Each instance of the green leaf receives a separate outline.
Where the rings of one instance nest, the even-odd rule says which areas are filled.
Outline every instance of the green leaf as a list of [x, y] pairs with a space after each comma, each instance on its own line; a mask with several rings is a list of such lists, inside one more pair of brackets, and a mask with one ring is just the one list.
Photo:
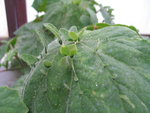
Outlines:
[[[79, 43], [77, 43], [78, 52], [71, 58], [67, 56], [60, 54], [59, 50], [59, 46], [54, 46], [54, 41], [49, 45], [49, 49], [48, 54], [43, 57], [38, 63], [28, 76], [28, 80], [25, 85], [23, 94], [25, 103], [29, 106], [30, 112], [34, 112], [38, 113], [42, 112], [47, 113], [150, 113], [150, 55], [150, 42], [141, 38], [136, 32], [132, 30], [127, 27], [119, 26], [111, 26], [91, 31], [85, 31]], [[50, 69], [45, 68], [43, 64], [43, 60], [53, 61], [53, 64]], [[69, 47], [65, 46], [61, 53], [66, 55], [70, 54], [69, 51]]]
[[46, 28], [51, 32], [58, 38], [60, 39], [60, 36], [59, 31], [54, 25], [49, 23], [45, 23], [44, 26]]
[[20, 56], [19, 57], [30, 66], [36, 63], [38, 60], [35, 56], [28, 54], [23, 54]]
[[112, 13], [113, 9], [111, 7], [107, 6], [104, 7], [101, 3], [99, 6], [100, 6], [100, 11], [104, 19], [104, 23], [105, 22], [109, 24], [114, 24], [113, 19], [114, 19], [114, 15]]
[[130, 28], [132, 30], [133, 30], [138, 33], [139, 32], [138, 29], [137, 29], [133, 26], [129, 26], [121, 24], [116, 24], [113, 26], [122, 26]]
[[86, 28], [81, 29], [78, 33], [78, 37], [80, 38], [83, 34], [85, 32]]
[[[91, 1], [84, 0], [82, 1], [86, 1], [86, 3], [82, 2], [81, 3], [81, 4], [74, 4], [73, 1], [74, 0], [35, 0], [33, 4], [34, 7], [39, 11], [45, 11], [45, 13], [43, 16], [39, 17], [36, 18], [33, 22], [26, 24], [20, 28], [20, 29], [15, 32], [17, 39], [17, 41], [15, 45], [15, 50], [16, 48], [19, 56], [20, 56], [23, 54], [29, 54], [37, 57], [38, 56], [39, 56], [43, 49], [44, 46], [45, 50], [45, 54], [47, 50], [46, 44], [47, 46], [54, 38], [53, 34], [43, 27], [43, 23], [51, 23], [59, 29], [61, 27], [68, 29], [72, 26], [74, 25], [77, 26], [78, 29], [80, 29], [85, 26], [80, 20], [81, 15], [85, 15], [89, 17], [90, 18], [90, 17], [89, 13], [87, 12], [86, 8], [93, 6], [91, 3]], [[92, 21], [89, 19], [86, 25], [88, 25], [92, 24]], [[81, 7], [81, 5], [82, 3], [83, 6], [87, 6], [85, 7]], [[60, 44], [63, 42], [59, 39]], [[60, 33], [55, 33], [58, 34]]]
[[111, 26], [120, 26], [127, 27], [132, 30], [138, 33], [139, 31], [133, 26], [131, 26], [120, 24], [111, 25], [106, 23], [96, 23], [98, 24], [94, 25], [87, 26], [87, 30], [94, 30], [103, 28]]
[[40, 40], [44, 48], [45, 46], [46, 48], [47, 44], [46, 39], [45, 38], [43, 34], [42, 35], [42, 31], [34, 31], [37, 33], [38, 37]]
[[71, 56], [75, 56], [73, 55], [77, 54], [77, 48], [75, 44], [70, 44], [72, 45], [65, 45], [61, 46], [60, 51], [60, 52], [62, 55]]
[[102, 28], [110, 26], [109, 24], [103, 23], [97, 23], [96, 26], [100, 28]]
[[[29, 74], [23, 74], [25, 75], [21, 75], [18, 79], [13, 85], [13, 88], [17, 90], [18, 90], [18, 91], [21, 96], [23, 89], [24, 83], [27, 78], [27, 75]], [[29, 72], [28, 71], [28, 73], [29, 73]]]
[[9, 88], [7, 87], [0, 87], [0, 113], [28, 113], [28, 109], [24, 103], [23, 102], [17, 91]]
[[70, 38], [74, 41], [78, 40], [79, 37], [77, 33], [75, 32], [69, 32], [69, 34]]
[[90, 19], [90, 17], [84, 14], [85, 15], [81, 15], [80, 20], [82, 24], [86, 26], [89, 25]]
[[5, 54], [2, 58], [1, 60], [1, 64], [6, 65], [7, 67], [7, 63], [12, 61], [14, 57], [15, 57], [17, 53], [16, 49], [11, 49], [13, 50], [10, 50], [6, 53]]
[[39, 12], [45, 11], [44, 12], [47, 10], [47, 6], [58, 1], [61, 1], [59, 0], [34, 0], [33, 4], [31, 5]]
[[76, 26], [70, 26], [72, 27], [68, 30], [71, 32], [78, 32], [78, 30]]
[[7, 51], [8, 49], [8, 45], [6, 44], [2, 44], [4, 45], [0, 46], [0, 60], [2, 58]]
[[10, 50], [6, 55], [6, 59], [4, 60], [8, 61], [11, 61], [16, 54], [16, 50], [14, 49]]
[[82, 35], [84, 32], [86, 28], [81, 29], [78, 33], [78, 31], [74, 32], [70, 32], [70, 29], [69, 31], [63, 28], [62, 27], [59, 31], [59, 32], [61, 36], [61, 40], [62, 38], [63, 42], [67, 41], [71, 41], [69, 40], [74, 41], [79, 40], [79, 39]]
[[59, 31], [59, 32], [61, 36], [61, 38], [63, 41], [68, 40], [70, 39], [69, 34], [67, 29], [61, 28]]
[[96, 23], [98, 24], [94, 25], [87, 26], [87, 30], [94, 30], [99, 29], [110, 26], [109, 24], [103, 23]]
[[[88, 20], [86, 20], [86, 25], [89, 25], [93, 23], [93, 21], [97, 19], [97, 17], [92, 17], [93, 14], [94, 16], [94, 12], [96, 14], [95, 12], [89, 11], [92, 13], [88, 14], [90, 13], [86, 10], [89, 6], [90, 8], [89, 4], [85, 4], [82, 2], [84, 7], [85, 5], [86, 7], [87, 8], [81, 7], [81, 3], [80, 5], [72, 4], [74, 3], [65, 4], [63, 0], [62, 1], [53, 3], [48, 6], [48, 9], [43, 19], [43, 22], [46, 23], [51, 23], [57, 27], [58, 29], [62, 27], [62, 28], [66, 28], [69, 29], [72, 25], [77, 26], [78, 29], [80, 29], [84, 27], [85, 26], [85, 22], [84, 24], [83, 19], [81, 19], [82, 15], [83, 15], [87, 16]], [[90, 3], [90, 1], [87, 2]], [[91, 14], [92, 14], [91, 16], [90, 15]]]
[[[32, 5], [36, 10], [36, 11], [40, 12], [44, 11], [45, 13], [47, 11], [49, 6], [54, 4], [58, 2], [61, 2], [66, 5], [72, 4], [77, 5], [83, 4], [81, 5], [85, 6], [89, 5], [90, 7], [91, 8], [95, 10], [94, 5], [97, 3], [93, 0], [89, 1], [90, 0], [34, 0], [34, 1]], [[86, 2], [86, 4], [84, 3], [82, 2]]]
[[12, 38], [12, 39], [8, 41], [8, 45], [12, 47], [15, 47], [17, 40], [17, 38], [16, 37]]
[[98, 23], [98, 20], [95, 12], [89, 8], [87, 8], [87, 12], [89, 13], [92, 24], [94, 24]]
[[[40, 56], [38, 55], [42, 52], [43, 48], [44, 45], [48, 45], [49, 41], [50, 43], [52, 39], [53, 41], [52, 35], [43, 28], [43, 23], [37, 23], [34, 22], [26, 24], [25, 25], [20, 28], [20, 29], [15, 32], [16, 36], [17, 34], [17, 39], [16, 48], [20, 56], [23, 54], [27, 54], [35, 56]], [[37, 31], [40, 32], [40, 36], [37, 32]]]
[[77, 5], [79, 5], [80, 4], [82, 0], [73, 0], [73, 3]]
[[47, 60], [46, 59], [43, 63], [46, 68], [48, 68], [52, 66], [52, 62]]

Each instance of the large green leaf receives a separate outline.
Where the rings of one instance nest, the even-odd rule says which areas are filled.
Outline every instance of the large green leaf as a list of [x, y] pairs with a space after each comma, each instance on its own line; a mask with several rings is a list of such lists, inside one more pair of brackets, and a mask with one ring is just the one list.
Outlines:
[[[69, 29], [70, 27], [74, 25], [78, 27], [79, 29], [87, 25], [89, 25], [97, 22], [97, 17], [94, 15], [96, 14], [93, 10], [89, 8], [90, 7], [89, 4], [83, 4], [86, 6], [82, 7], [80, 6], [72, 3], [68, 4], [65, 4], [64, 1], [59, 1], [61, 2], [52, 3], [54, 4], [49, 5], [48, 9], [43, 19], [43, 22], [48, 22], [54, 24], [57, 28], [61, 28], [61, 27]], [[88, 8], [88, 11], [87, 9]]]
[[61, 1], [62, 2], [65, 4], [69, 4], [72, 3], [77, 5], [81, 4], [82, 7], [88, 6], [88, 4], [90, 8], [94, 10], [95, 10], [94, 4], [95, 5], [96, 4], [95, 0], [34, 0], [33, 4], [32, 5], [38, 12], [42, 12], [42, 11], [46, 12], [48, 9], [48, 8], [50, 5]]
[[91, 25], [87, 27], [87, 30], [92, 30], [99, 29], [110, 26], [121, 26], [130, 28], [132, 30], [136, 31], [138, 34], [138, 30], [133, 26], [130, 26], [121, 24], [109, 25], [111, 24], [102, 23], [98, 23], [95, 25]]
[[[35, 68], [34, 67], [28, 76], [26, 83], [24, 87], [23, 94], [25, 103], [27, 104], [29, 108], [31, 113], [42, 113], [40, 112], [47, 113], [150, 113], [150, 58], [150, 43], [146, 40], [142, 39], [136, 32], [126, 27], [120, 26], [109, 26], [98, 30], [90, 31], [85, 31], [83, 35], [80, 37], [80, 41], [76, 43], [78, 50], [77, 54], [72, 57], [62, 55], [59, 50], [61, 46], [56, 40], [49, 44], [48, 48], [48, 52], [43, 59], [38, 62]], [[51, 62], [51, 66], [49, 67], [44, 65], [45, 60]]]
[[21, 98], [16, 90], [11, 89], [6, 87], [0, 87], [0, 113], [28, 113], [28, 109], [21, 99]]
[[19, 55], [20, 56], [24, 54], [29, 54], [34, 56], [38, 56], [41, 52], [43, 48], [43, 42], [46, 45], [53, 39], [50, 33], [46, 31], [46, 28], [45, 30], [42, 23], [31, 22], [33, 23], [29, 23], [20, 28], [16, 33], [17, 37], [17, 42], [16, 47], [18, 51]]
[[54, 3], [58, 1], [61, 1], [59, 0], [34, 0], [33, 5], [32, 5], [38, 12], [45, 11], [47, 10], [47, 6], [50, 4]]

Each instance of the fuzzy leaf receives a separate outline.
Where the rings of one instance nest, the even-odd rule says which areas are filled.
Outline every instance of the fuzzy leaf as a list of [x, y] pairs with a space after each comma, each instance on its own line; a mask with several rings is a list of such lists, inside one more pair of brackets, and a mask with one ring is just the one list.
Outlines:
[[100, 11], [104, 19], [104, 23], [105, 22], [109, 24], [114, 24], [113, 19], [114, 19], [114, 15], [112, 13], [113, 9], [111, 7], [107, 6], [104, 7], [101, 3], [100, 5]]
[[63, 28], [62, 27], [59, 31], [60, 34], [63, 41], [64, 40], [65, 42], [66, 38], [68, 41], [70, 39], [68, 30]]
[[0, 87], [0, 113], [28, 113], [28, 109], [21, 99], [21, 98], [16, 90], [11, 89], [7, 87]]
[[46, 12], [47, 8], [48, 5], [54, 3], [58, 1], [61, 1], [59, 0], [34, 0], [33, 4], [32, 5], [38, 12], [42, 12], [42, 11]]
[[90, 19], [90, 17], [84, 14], [84, 16], [83, 14], [80, 18], [81, 23], [86, 26], [89, 25]]
[[89, 13], [92, 24], [94, 24], [98, 23], [98, 20], [96, 14], [92, 9], [88, 8], [87, 9], [88, 14]]
[[[20, 56], [23, 54], [29, 54], [34, 56], [38, 56], [41, 52], [43, 49], [44, 45], [48, 45], [49, 41], [50, 43], [52, 39], [53, 41], [52, 35], [43, 28], [43, 24], [41, 23], [37, 23], [33, 22], [31, 23], [25, 24], [25, 25], [20, 28], [20, 29], [16, 31], [17, 39], [16, 49], [17, 49]], [[40, 36], [37, 32], [37, 31], [40, 32]]]
[[7, 51], [8, 47], [8, 46], [9, 45], [5, 44], [1, 46], [0, 47], [0, 59], [4, 56]]
[[51, 32], [58, 38], [60, 38], [59, 30], [52, 24], [48, 23], [46, 24], [45, 22], [44, 27], [45, 27]]
[[91, 25], [87, 27], [87, 30], [92, 30], [101, 29], [105, 27], [112, 26], [120, 26], [127, 27], [132, 30], [138, 33], [139, 32], [134, 26], [130, 26], [121, 24], [109, 25], [111, 24], [102, 23], [98, 23], [95, 25]]
[[[87, 4], [82, 3], [84, 4], [82, 5], [87, 7], [86, 8], [82, 7], [79, 6], [81, 5], [77, 5], [72, 3], [65, 4], [64, 1], [65, 0], [60, 0], [62, 1], [56, 2], [54, 3], [49, 5], [48, 8], [48, 9], [43, 19], [44, 24], [45, 23], [47, 22], [51, 23], [57, 27], [58, 29], [62, 27], [62, 28], [66, 28], [68, 29], [72, 26], [74, 25], [77, 26], [78, 29], [80, 29], [86, 25], [94, 24], [92, 23], [94, 22], [95, 24], [95, 20], [97, 20], [97, 17], [93, 15], [97, 14], [96, 13], [92, 11], [94, 10], [89, 9], [90, 11], [85, 10], [89, 7], [91, 7]], [[83, 17], [81, 20], [82, 15], [84, 15], [87, 17], [85, 18], [89, 18], [84, 24], [83, 19]], [[86, 0], [82, 0], [84, 1]], [[90, 4], [90, 1], [89, 2]]]
[[[102, 29], [91, 31], [86, 31], [84, 32], [80, 41], [77, 45], [78, 51], [76, 55], [72, 58], [60, 54], [59, 49], [60, 47], [57, 41], [52, 42], [49, 46], [49, 50], [47, 55], [41, 59], [36, 66], [31, 72], [25, 85], [23, 94], [25, 103], [29, 106], [30, 112], [34, 112], [38, 113], [42, 112], [47, 113], [150, 113], [150, 55], [150, 43], [146, 40], [142, 39], [136, 32], [126, 27], [118, 26], [110, 26]], [[43, 65], [43, 60], [53, 61], [53, 65], [48, 69]]]
[[30, 66], [37, 62], [38, 60], [35, 56], [28, 54], [23, 54], [19, 57]]
[[68, 30], [71, 32], [78, 32], [78, 30], [76, 26], [70, 26], [72, 27]]

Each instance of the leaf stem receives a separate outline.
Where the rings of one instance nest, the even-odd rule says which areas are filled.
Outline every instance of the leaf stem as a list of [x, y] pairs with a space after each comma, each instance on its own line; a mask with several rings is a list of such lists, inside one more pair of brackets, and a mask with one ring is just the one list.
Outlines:
[[78, 81], [79, 80], [76, 73], [74, 66], [73, 58], [71, 58], [71, 66], [73, 71], [74, 77], [74, 81]]

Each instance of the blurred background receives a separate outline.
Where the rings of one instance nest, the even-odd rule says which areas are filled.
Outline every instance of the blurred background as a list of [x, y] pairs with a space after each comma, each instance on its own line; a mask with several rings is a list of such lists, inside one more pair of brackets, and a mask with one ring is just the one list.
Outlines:
[[[136, 27], [139, 30], [140, 34], [146, 35], [150, 35], [150, 0], [96, 0], [97, 2], [102, 4], [105, 6], [110, 6], [114, 9], [113, 14], [115, 16], [114, 18], [114, 22], [117, 24], [121, 24], [132, 25]], [[0, 0], [0, 15], [1, 19], [0, 24], [0, 38], [8, 38], [9, 36], [8, 29], [7, 25], [8, 26], [6, 14], [5, 3], [5, 0]], [[36, 10], [33, 7], [32, 9], [32, 4], [34, 0], [26, 0], [26, 8], [27, 18], [27, 22], [29, 22], [35, 19], [37, 14]], [[102, 17], [100, 13], [98, 13], [98, 19], [102, 20], [101, 19]], [[44, 13], [41, 13], [37, 15], [41, 15]], [[10, 1], [11, 0], [6, 0], [6, 1]]]

